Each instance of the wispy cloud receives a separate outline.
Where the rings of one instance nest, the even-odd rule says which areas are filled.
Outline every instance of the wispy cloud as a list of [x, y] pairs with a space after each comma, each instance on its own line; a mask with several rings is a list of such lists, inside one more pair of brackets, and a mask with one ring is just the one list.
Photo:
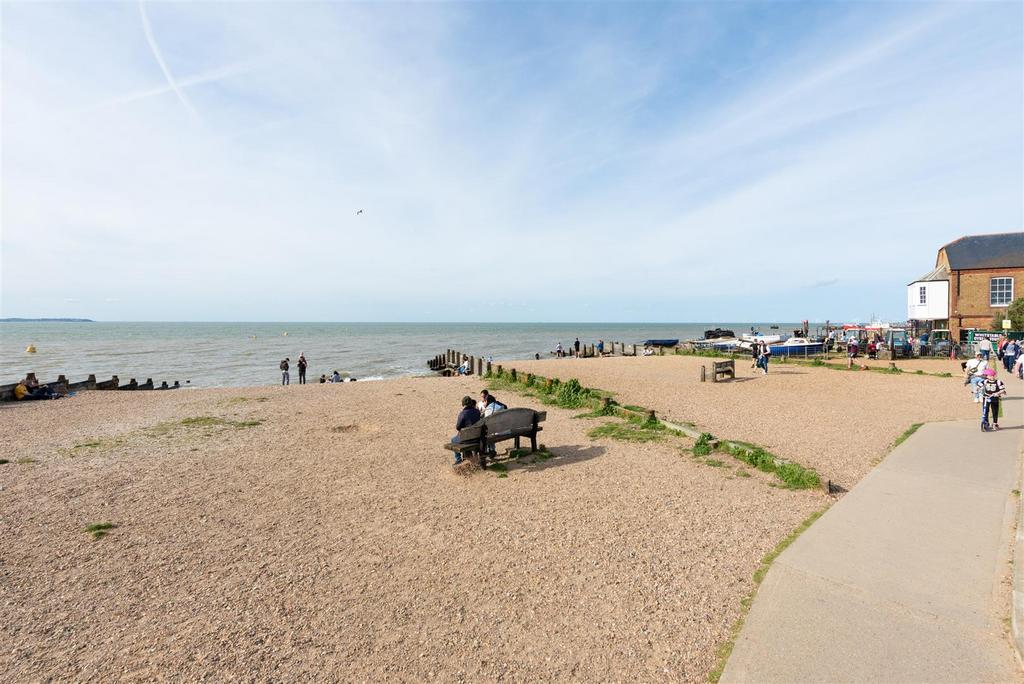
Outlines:
[[195, 117], [199, 119], [199, 113], [190, 101], [174, 78], [156, 42], [146, 9], [145, 0], [138, 0], [138, 8], [144, 34], [153, 56], [158, 64], [166, 79], [169, 87], [175, 94], [183, 106]]
[[[1010, 4], [791, 4], [768, 12], [762, 3], [607, 5], [386, 4], [270, 3], [111, 4], [101, 13], [69, 5], [16, 3], [4, 7], [4, 306], [40, 310], [72, 287], [88, 302], [131, 287], [132, 296], [108, 303], [113, 317], [130, 318], [374, 319], [433, 318], [562, 318], [579, 309], [598, 319], [826, 318], [861, 307], [895, 318], [902, 314], [905, 281], [928, 269], [938, 245], [965, 232], [1020, 229], [1023, 222], [1021, 7]], [[54, 264], [52, 282], [34, 282], [29, 264]], [[81, 273], [81, 262], [112, 265]]]

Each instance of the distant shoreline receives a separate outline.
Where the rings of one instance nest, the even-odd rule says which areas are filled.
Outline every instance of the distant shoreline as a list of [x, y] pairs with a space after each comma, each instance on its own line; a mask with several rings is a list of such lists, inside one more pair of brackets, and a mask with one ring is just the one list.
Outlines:
[[83, 318], [0, 318], [0, 322], [86, 322], [90, 323], [95, 321], [91, 319]]

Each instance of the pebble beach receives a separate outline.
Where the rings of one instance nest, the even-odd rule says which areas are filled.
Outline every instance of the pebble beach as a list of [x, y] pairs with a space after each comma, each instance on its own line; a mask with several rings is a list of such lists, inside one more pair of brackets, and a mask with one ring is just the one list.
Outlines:
[[[392, 679], [423, 681], [617, 679], [704, 681], [716, 664], [716, 651], [728, 640], [761, 559], [805, 519], [832, 500], [821, 490], [792, 490], [728, 457], [705, 462], [694, 459], [685, 441], [625, 442], [587, 436], [601, 420], [511, 394], [498, 397], [510, 405], [548, 411], [541, 438], [552, 458], [516, 460], [503, 472], [454, 473], [442, 445], [449, 440], [461, 397], [487, 385], [481, 378], [429, 378], [339, 384], [136, 393], [84, 392], [69, 400], [0, 406], [0, 438], [8, 447], [0, 478], [5, 523], [0, 529], [0, 678], [9, 681], [176, 678], [225, 680]], [[851, 485], [884, 455], [893, 438], [914, 422], [974, 415], [957, 379], [775, 366], [769, 376], [755, 376], [739, 363], [740, 382], [702, 385], [696, 380], [701, 360], [676, 356], [508, 363], [525, 371], [575, 378], [678, 420], [689, 420], [724, 437], [748, 439]], [[86, 529], [101, 522], [113, 525], [95, 538]]]

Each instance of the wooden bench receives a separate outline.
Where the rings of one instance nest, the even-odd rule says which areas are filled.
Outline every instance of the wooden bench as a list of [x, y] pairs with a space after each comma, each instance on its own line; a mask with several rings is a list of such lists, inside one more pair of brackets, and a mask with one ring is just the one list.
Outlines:
[[[712, 363], [711, 380], [716, 383], [726, 379], [735, 379], [735, 359], [731, 359], [723, 361], [716, 361]], [[706, 366], [701, 366], [701, 381], [705, 381], [705, 374]]]
[[526, 408], [513, 408], [494, 413], [471, 426], [460, 430], [458, 442], [445, 444], [446, 449], [462, 455], [479, 464], [481, 468], [486, 468], [486, 453], [498, 442], [513, 439], [515, 448], [520, 448], [520, 439], [527, 436], [530, 440], [531, 453], [537, 451], [537, 433], [543, 430], [538, 424], [546, 420], [546, 412], [539, 412]]

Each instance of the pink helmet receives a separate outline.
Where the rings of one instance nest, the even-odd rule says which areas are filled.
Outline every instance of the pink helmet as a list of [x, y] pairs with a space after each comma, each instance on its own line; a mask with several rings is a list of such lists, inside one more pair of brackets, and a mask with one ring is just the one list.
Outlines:
[[994, 377], [996, 376], [996, 372], [993, 368], [989, 368], [983, 371], [983, 375], [989, 377]]

